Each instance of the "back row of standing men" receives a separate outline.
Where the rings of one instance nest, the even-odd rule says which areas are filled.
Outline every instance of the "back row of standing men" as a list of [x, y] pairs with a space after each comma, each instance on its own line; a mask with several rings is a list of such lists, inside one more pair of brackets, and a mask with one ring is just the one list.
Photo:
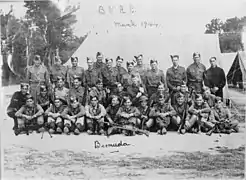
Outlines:
[[[93, 62], [92, 58], [87, 58], [88, 69], [84, 71], [84, 68], [78, 66], [78, 57], [71, 58], [72, 67], [68, 68], [62, 65], [59, 57], [55, 57], [55, 63], [49, 71], [42, 64], [40, 56], [35, 56], [34, 61], [34, 65], [28, 68], [26, 79], [29, 84], [31, 97], [28, 98], [39, 104], [48, 117], [52, 108], [44, 94], [51, 93], [53, 102], [57, 100], [64, 102], [64, 104], [73, 104], [77, 107], [71, 109], [78, 109], [80, 116], [83, 114], [81, 107], [74, 104], [78, 103], [84, 106], [92, 104], [91, 111], [87, 106], [87, 111], [94, 113], [93, 107], [98, 106], [98, 103], [102, 105], [109, 110], [113, 111], [114, 107], [108, 109], [112, 105], [114, 100], [120, 102], [119, 106], [124, 105], [128, 109], [131, 105], [138, 107], [142, 105], [142, 102], [146, 102], [150, 106], [154, 102], [157, 104], [163, 104], [170, 100], [170, 105], [166, 106], [164, 114], [156, 113], [157, 109], [149, 112], [153, 117], [158, 116], [164, 118], [175, 114], [172, 106], [182, 102], [177, 99], [188, 99], [186, 91], [186, 83], [190, 92], [193, 88], [197, 94], [203, 93], [204, 84], [208, 87], [207, 89], [217, 96], [223, 98], [223, 88], [226, 82], [224, 71], [217, 66], [215, 56], [210, 59], [211, 66], [207, 71], [204, 65], [199, 62], [201, 57], [199, 53], [193, 53], [194, 62], [186, 69], [179, 65], [179, 55], [174, 55], [170, 57], [174, 65], [168, 69], [165, 76], [163, 71], [159, 69], [157, 60], [153, 59], [150, 60], [150, 68], [143, 63], [143, 55], [135, 56], [136, 62], [130, 61], [126, 62], [127, 70], [121, 66], [124, 59], [118, 56], [116, 59], [116, 66], [112, 67], [113, 59], [109, 58], [105, 59], [106, 65], [103, 61], [103, 56], [99, 51], [96, 56], [97, 61]], [[69, 119], [78, 118], [74, 115], [67, 115], [70, 108], [65, 108], [65, 116], [63, 110], [63, 126], [67, 123], [66, 132], [70, 131], [73, 123], [64, 120]], [[148, 115], [144, 115], [147, 108], [143, 109], [142, 112], [130, 107], [129, 114], [142, 120], [137, 116], [144, 116], [148, 119]], [[166, 130], [166, 121], [154, 122], [162, 127], [159, 132], [164, 133]], [[24, 117], [23, 112], [23, 108], [15, 113], [14, 117]], [[75, 126], [76, 134], [83, 130], [78, 120], [79, 127]], [[97, 115], [92, 118], [90, 114], [86, 119], [96, 119], [100, 121], [101, 116]], [[153, 125], [152, 119], [149, 119], [144, 126], [148, 126], [148, 123]], [[128, 114], [125, 118], [125, 113], [122, 112], [121, 118], [129, 119]], [[94, 123], [87, 122], [88, 127]], [[88, 128], [88, 132], [92, 133], [92, 129]], [[194, 118], [190, 117], [191, 124]], [[51, 121], [52, 118], [48, 118], [48, 122]], [[195, 99], [200, 100], [198, 95]], [[126, 110], [115, 108], [120, 111]], [[121, 111], [116, 113], [121, 115]], [[179, 118], [175, 120], [181, 122]], [[59, 125], [59, 131], [62, 131]], [[135, 125], [140, 123], [134, 122]], [[117, 95], [116, 99], [113, 95]], [[130, 98], [122, 98], [128, 96]], [[53, 116], [53, 120], [57, 114]], [[179, 94], [180, 90], [183, 93]], [[193, 106], [191, 101], [190, 106]], [[102, 127], [104, 123], [100, 125]]]

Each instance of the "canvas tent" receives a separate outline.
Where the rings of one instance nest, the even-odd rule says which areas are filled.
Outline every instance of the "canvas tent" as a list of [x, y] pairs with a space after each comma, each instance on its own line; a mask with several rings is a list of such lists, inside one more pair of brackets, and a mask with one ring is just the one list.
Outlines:
[[246, 87], [246, 56], [245, 51], [240, 51], [242, 52], [238, 52], [233, 62], [232, 66], [231, 66], [227, 75], [227, 80], [229, 84], [235, 84], [233, 85], [239, 84], [240, 87], [245, 89]]

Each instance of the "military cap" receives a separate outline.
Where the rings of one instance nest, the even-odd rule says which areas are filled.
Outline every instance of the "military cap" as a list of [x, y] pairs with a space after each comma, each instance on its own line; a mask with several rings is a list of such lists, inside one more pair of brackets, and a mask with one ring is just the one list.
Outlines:
[[43, 92], [47, 91], [47, 87], [44, 85], [40, 85], [40, 92]]
[[69, 99], [70, 103], [73, 103], [78, 102], [78, 98], [75, 96], [71, 96]]
[[184, 96], [184, 94], [182, 93], [178, 93], [176, 97], [177, 98], [185, 97]]
[[93, 59], [94, 58], [90, 57], [85, 58], [87, 59], [87, 63], [89, 61], [93, 61]]
[[113, 59], [111, 58], [106, 58], [105, 61], [106, 63], [110, 61], [113, 62]]
[[157, 84], [157, 87], [162, 86], [164, 86], [164, 82], [163, 84], [160, 80]]
[[28, 82], [23, 80], [22, 82], [21, 80], [20, 87], [22, 88], [26, 86], [27, 87], [29, 87], [29, 83]]
[[212, 56], [209, 60], [211, 61], [212, 59], [217, 60], [217, 58], [213, 56], [213, 58]]
[[81, 81], [81, 77], [77, 75], [74, 75], [73, 77], [74, 81], [76, 79], [80, 81]]
[[124, 59], [122, 57], [118, 56], [117, 55], [116, 61], [122, 61], [122, 63]]
[[78, 61], [78, 57], [71, 57], [71, 60], [72, 62], [76, 60]]
[[96, 56], [98, 57], [99, 56], [104, 55], [100, 52], [97, 52]]
[[34, 58], [36, 60], [41, 60], [41, 59], [40, 55], [35, 55]]
[[132, 73], [131, 75], [131, 79], [132, 78], [138, 77], [138, 74], [136, 73]]
[[143, 97], [142, 95], [139, 99], [140, 102], [147, 101], [148, 101], [148, 97], [143, 95]]
[[124, 103], [128, 100], [132, 101], [131, 100], [130, 95], [129, 97], [128, 95], [123, 97], [123, 101]]
[[142, 59], [143, 55], [141, 54], [137, 56], [134, 56], [135, 59], [137, 59], [141, 57]]
[[153, 59], [150, 60], [150, 64], [154, 63], [158, 63], [158, 61], [157, 60], [153, 58]]
[[194, 52], [193, 55], [193, 57], [198, 57], [196, 56], [200, 57], [201, 56], [200, 53], [196, 52]]
[[90, 100], [92, 100], [93, 98], [97, 98], [95, 99], [99, 100], [98, 96], [94, 94], [90, 96]]
[[126, 64], [128, 67], [130, 64], [134, 65], [134, 62], [132, 61], [127, 61]]
[[158, 97], [158, 99], [164, 99], [166, 97], [162, 94], [161, 93]]
[[57, 76], [56, 79], [58, 81], [62, 80], [63, 82], [65, 80], [64, 77], [60, 76]]
[[195, 99], [203, 98], [202, 94], [196, 94], [195, 97]]
[[34, 100], [34, 97], [32, 95], [28, 94], [26, 96], [26, 101], [30, 99]]
[[218, 101], [222, 101], [222, 98], [218, 96], [216, 96], [215, 101], [216, 104]]
[[175, 57], [179, 59], [179, 55], [170, 55], [171, 59], [175, 58]]
[[204, 86], [203, 88], [203, 92], [204, 91], [210, 90], [210, 88], [206, 86]]
[[186, 88], [186, 82], [184, 81], [182, 81], [180, 86], [185, 86]]
[[103, 81], [100, 77], [96, 82], [96, 84], [100, 84], [104, 82]]

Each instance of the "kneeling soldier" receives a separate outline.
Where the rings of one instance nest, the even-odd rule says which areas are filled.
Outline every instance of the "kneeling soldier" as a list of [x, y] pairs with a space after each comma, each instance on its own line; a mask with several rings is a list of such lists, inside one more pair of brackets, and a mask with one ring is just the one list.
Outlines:
[[[205, 103], [201, 94], [197, 94], [195, 97], [195, 101], [193, 105], [189, 108], [189, 111], [190, 117], [188, 121], [186, 121], [185, 126], [186, 131], [190, 130], [190, 128], [193, 133], [200, 133], [201, 129], [201, 126], [205, 128], [206, 130], [207, 128], [210, 129], [214, 127], [213, 123], [208, 121], [211, 110], [209, 106], [206, 102]], [[198, 126], [196, 129], [194, 126], [196, 123]]]
[[87, 132], [89, 135], [93, 134], [97, 134], [104, 135], [104, 120], [106, 113], [106, 111], [103, 105], [99, 104], [97, 96], [91, 96], [90, 99], [90, 104], [85, 107], [86, 117], [87, 125], [88, 129]]
[[63, 125], [63, 120], [61, 114], [65, 108], [66, 106], [62, 104], [67, 103], [62, 101], [64, 101], [63, 98], [57, 96], [55, 97], [54, 98], [54, 103], [45, 111], [45, 115], [48, 117], [47, 122], [48, 127], [51, 134], [56, 132], [58, 133], [62, 133]]
[[28, 129], [28, 132], [34, 130], [35, 130], [38, 132], [42, 132], [45, 130], [43, 126], [44, 124], [44, 120], [43, 115], [44, 111], [43, 111], [42, 107], [34, 102], [34, 98], [30, 95], [27, 95], [26, 98], [26, 104], [21, 107], [16, 113], [15, 115], [17, 118], [18, 124], [18, 128], [15, 132], [16, 136], [26, 129], [26, 132]]
[[219, 131], [223, 133], [227, 133], [228, 134], [232, 132], [234, 130], [235, 132], [239, 132], [239, 129], [238, 124], [239, 124], [238, 120], [232, 120], [231, 118], [231, 114], [229, 109], [225, 106], [224, 106], [222, 101], [221, 98], [217, 97], [216, 100], [216, 104], [214, 108], [212, 110], [214, 116], [214, 120], [219, 123], [218, 130]]
[[148, 98], [145, 96], [141, 96], [139, 100], [140, 101], [140, 105], [138, 109], [139, 109], [140, 113], [140, 118], [142, 126], [141, 128], [144, 129], [151, 129], [149, 128], [153, 125], [154, 121], [153, 119], [149, 118], [150, 109], [153, 103], [153, 100], [150, 104], [150, 106], [148, 106]]
[[73, 96], [71, 96], [69, 100], [69, 103], [62, 113], [62, 116], [64, 120], [64, 130], [63, 128], [64, 133], [69, 135], [71, 133], [69, 132], [74, 132], [75, 135], [78, 135], [84, 130], [85, 126], [84, 120], [85, 110], [84, 106], [82, 106], [79, 102], [77, 97]]
[[[137, 126], [139, 126], [141, 122], [139, 118], [138, 117], [140, 116], [140, 112], [139, 111], [136, 107], [132, 106], [132, 102], [130, 98], [131, 97], [125, 97], [123, 101], [123, 107], [120, 107], [117, 113], [117, 118], [119, 118], [119, 124], [122, 125], [128, 125], [132, 127]], [[135, 135], [135, 133], [127, 130], [123, 130], [122, 133], [127, 136], [128, 135]]]
[[[172, 123], [175, 127], [177, 129], [180, 127], [182, 122], [185, 121], [185, 123], [188, 119], [188, 111], [189, 107], [187, 103], [186, 101], [185, 103], [185, 98], [184, 94], [180, 93], [179, 92], [176, 96], [176, 101], [175, 99], [176, 103], [173, 106], [173, 107], [175, 111], [175, 115], [173, 116], [172, 117], [171, 121]], [[179, 130], [182, 132], [179, 132], [183, 134], [185, 133], [185, 129], [182, 127], [180, 128], [183, 128]]]
[[150, 112], [149, 117], [155, 119], [158, 131], [157, 132], [157, 133], [162, 135], [167, 133], [167, 130], [166, 130], [170, 123], [170, 119], [175, 113], [174, 109], [173, 108], [170, 103], [165, 103], [165, 99], [164, 95], [160, 95], [158, 104], [154, 106], [152, 110]]

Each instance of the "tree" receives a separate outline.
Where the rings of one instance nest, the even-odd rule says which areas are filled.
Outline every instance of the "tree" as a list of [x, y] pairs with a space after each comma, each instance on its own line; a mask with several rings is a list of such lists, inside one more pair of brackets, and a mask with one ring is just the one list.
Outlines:
[[217, 19], [212, 19], [210, 23], [208, 24], [206, 24], [206, 29], [205, 33], [207, 34], [211, 34], [220, 33], [223, 31], [223, 27], [224, 25], [222, 21], [220, 19], [216, 18]]

